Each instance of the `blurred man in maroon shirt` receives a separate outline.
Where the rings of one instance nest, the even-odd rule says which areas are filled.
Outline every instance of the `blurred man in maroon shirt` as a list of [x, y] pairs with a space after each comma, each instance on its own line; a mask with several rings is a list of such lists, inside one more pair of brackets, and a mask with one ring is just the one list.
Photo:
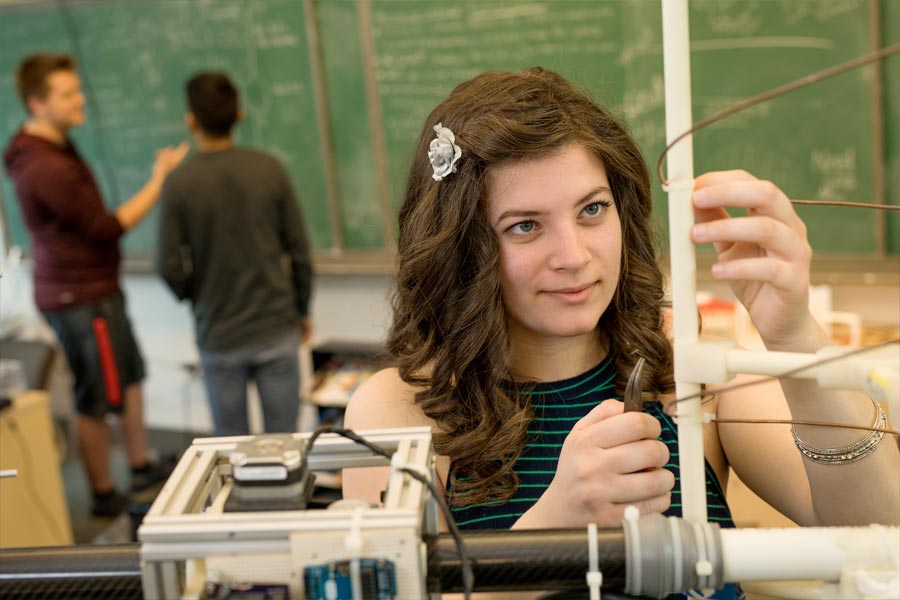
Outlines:
[[94, 497], [93, 515], [113, 516], [123, 511], [127, 500], [115, 491], [109, 468], [110, 431], [105, 419], [107, 412], [120, 413], [127, 455], [132, 469], [132, 491], [142, 490], [161, 478], [159, 466], [149, 461], [143, 418], [142, 382], [145, 366], [128, 320], [119, 283], [119, 238], [143, 219], [158, 198], [165, 176], [185, 157], [187, 144], [158, 151], [150, 179], [134, 196], [111, 212], [106, 209], [93, 175], [68, 136], [69, 129], [85, 123], [85, 101], [73, 56], [57, 54], [35, 54], [22, 60], [16, 74], [17, 89], [29, 116], [21, 129], [15, 133], [3, 157], [11, 178], [32, 240], [35, 303], [56, 332], [74, 376], [79, 444]]

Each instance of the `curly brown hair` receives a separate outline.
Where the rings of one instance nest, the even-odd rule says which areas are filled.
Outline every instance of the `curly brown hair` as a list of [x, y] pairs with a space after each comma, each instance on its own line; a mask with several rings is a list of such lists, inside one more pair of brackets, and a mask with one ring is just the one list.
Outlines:
[[[623, 249], [620, 278], [613, 300], [597, 324], [608, 341], [618, 373], [615, 392], [621, 397], [628, 375], [639, 356], [647, 360], [645, 391], [668, 394], [674, 389], [671, 345], [665, 335], [662, 310], [664, 305], [663, 277], [657, 262], [649, 172], [637, 146], [621, 123], [558, 74], [538, 67], [520, 72], [486, 72], [457, 86], [428, 116], [417, 144], [399, 216], [398, 270], [393, 301], [394, 318], [386, 347], [396, 360], [402, 380], [416, 388], [415, 401], [438, 426], [433, 448], [451, 460], [451, 500], [457, 506], [509, 498], [519, 485], [512, 466], [522, 451], [532, 413], [527, 397], [513, 380], [506, 316], [501, 298], [498, 239], [486, 218], [489, 170], [500, 165], [546, 157], [575, 143], [589, 148], [604, 164], [621, 220]], [[435, 182], [427, 152], [438, 122], [453, 131], [463, 152], [455, 173]]]

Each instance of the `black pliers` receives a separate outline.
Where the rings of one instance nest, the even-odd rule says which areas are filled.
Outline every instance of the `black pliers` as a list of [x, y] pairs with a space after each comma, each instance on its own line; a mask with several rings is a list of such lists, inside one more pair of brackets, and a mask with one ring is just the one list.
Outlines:
[[638, 359], [631, 373], [627, 382], [624, 394], [624, 412], [631, 412], [633, 411], [642, 412], [643, 404], [643, 400], [642, 396], [643, 390], [643, 371], [645, 363], [645, 358], [638, 358]]

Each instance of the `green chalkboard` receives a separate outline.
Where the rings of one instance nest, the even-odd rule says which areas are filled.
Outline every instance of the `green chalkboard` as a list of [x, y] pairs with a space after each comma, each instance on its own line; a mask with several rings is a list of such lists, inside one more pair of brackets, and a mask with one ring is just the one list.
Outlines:
[[[886, 172], [886, 194], [890, 204], [900, 205], [900, 74], [900, 55], [894, 55], [886, 60], [882, 68], [884, 75], [884, 104], [888, 109], [885, 115], [885, 141], [884, 148]], [[888, 2], [883, 2], [884, 14], [882, 19], [883, 29], [883, 40], [885, 45], [900, 43], [900, 2], [893, 0]], [[896, 255], [900, 254], [900, 211], [894, 211], [886, 214], [886, 245], [889, 253]]]
[[362, 57], [364, 52], [359, 31], [359, 21], [356, 2], [340, 0], [317, 3], [318, 28], [320, 32], [323, 69], [325, 73], [324, 84], [328, 97], [328, 117], [335, 160], [335, 167], [341, 211], [340, 229], [346, 246], [352, 249], [379, 249], [385, 246], [381, 209], [376, 193], [378, 182], [366, 96], [364, 67]]
[[[0, 13], [0, 94], [0, 134], [5, 142], [25, 117], [16, 97], [11, 75], [22, 56], [35, 51], [75, 52], [80, 47], [81, 76], [91, 86], [87, 123], [72, 134], [93, 167], [110, 207], [129, 198], [147, 179], [155, 149], [188, 138], [183, 122], [185, 107], [182, 85], [191, 74], [202, 69], [222, 69], [231, 73], [240, 89], [248, 119], [237, 128], [237, 141], [272, 152], [284, 161], [301, 200], [314, 247], [323, 248], [331, 246], [331, 231], [307, 43], [303, 4], [297, 0], [231, 1], [134, 0], [125, 2], [67, 3], [67, 13], [57, 4], [17, 5]], [[155, 245], [156, 219], [154, 213], [124, 238], [124, 249], [130, 257], [150, 256]], [[8, 180], [4, 179], [4, 196], [13, 242], [25, 243], [26, 237]]]
[[[453, 2], [398, 0], [103, 0], [68, 4], [82, 50], [83, 69], [94, 89], [90, 122], [102, 124], [100, 137], [90, 124], [75, 134], [112, 203], [126, 199], [145, 179], [154, 148], [183, 139], [181, 84], [192, 71], [217, 67], [231, 72], [243, 90], [249, 118], [239, 129], [240, 142], [274, 152], [285, 161], [299, 193], [315, 248], [323, 255], [340, 257], [343, 251], [379, 254], [392, 243], [390, 227], [403, 185], [413, 143], [426, 115], [457, 83], [486, 69], [516, 69], [539, 64], [563, 73], [625, 119], [652, 165], [665, 140], [660, 2], [656, 0], [468, 0]], [[899, 56], [879, 66], [871, 65], [760, 105], [698, 133], [694, 141], [696, 172], [740, 167], [778, 183], [792, 198], [877, 202], [881, 176], [887, 203], [900, 203], [900, 101]], [[867, 0], [694, 0], [690, 2], [693, 111], [695, 121], [747, 97], [900, 40], [900, 2], [871, 3]], [[900, 255], [900, 215], [843, 208], [799, 207], [817, 253], [844, 256]], [[0, 8], [0, 72], [11, 73], [20, 56], [38, 49], [73, 51], [73, 39], [57, 4]], [[23, 119], [8, 77], [0, 80], [0, 135], [7, 137]], [[130, 257], [152, 254], [156, 224], [153, 216], [125, 241]], [[16, 243], [26, 238], [9, 185], [4, 183], [6, 217]], [[655, 199], [662, 227], [666, 221], [665, 195], [657, 188]]]
[[[514, 69], [537, 64], [563, 72], [626, 119], [649, 161], [654, 164], [665, 143], [660, 2], [641, 0], [629, 2], [590, 2], [558, 0], [550, 2], [493, 2], [417, 3], [385, 1], [373, 2], [373, 24], [380, 95], [394, 197], [398, 195], [410, 147], [429, 109], [460, 81], [486, 69]], [[874, 202], [873, 171], [881, 156], [873, 156], [872, 66], [762, 104], [699, 133], [694, 142], [696, 172], [741, 167], [780, 184], [792, 198]], [[691, 1], [691, 21], [693, 112], [696, 121], [749, 96], [868, 52], [873, 41], [869, 26], [869, 2], [766, 1], [751, 2]], [[813, 247], [834, 253], [875, 253], [877, 217], [873, 212], [841, 208], [799, 208], [809, 226]], [[663, 194], [657, 189], [657, 211], [664, 222], [666, 213]], [[889, 109], [896, 114], [899, 105], [896, 101]]]

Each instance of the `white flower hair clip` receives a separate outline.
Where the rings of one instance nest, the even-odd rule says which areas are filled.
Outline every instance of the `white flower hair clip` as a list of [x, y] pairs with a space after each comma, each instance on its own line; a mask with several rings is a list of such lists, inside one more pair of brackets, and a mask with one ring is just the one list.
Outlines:
[[433, 174], [432, 176], [435, 181], [441, 181], [443, 178], [456, 171], [456, 163], [461, 156], [461, 148], [455, 144], [455, 137], [452, 131], [448, 128], [442, 126], [442, 122], [433, 127], [437, 135], [435, 139], [431, 141], [428, 153], [428, 157], [433, 169]]

